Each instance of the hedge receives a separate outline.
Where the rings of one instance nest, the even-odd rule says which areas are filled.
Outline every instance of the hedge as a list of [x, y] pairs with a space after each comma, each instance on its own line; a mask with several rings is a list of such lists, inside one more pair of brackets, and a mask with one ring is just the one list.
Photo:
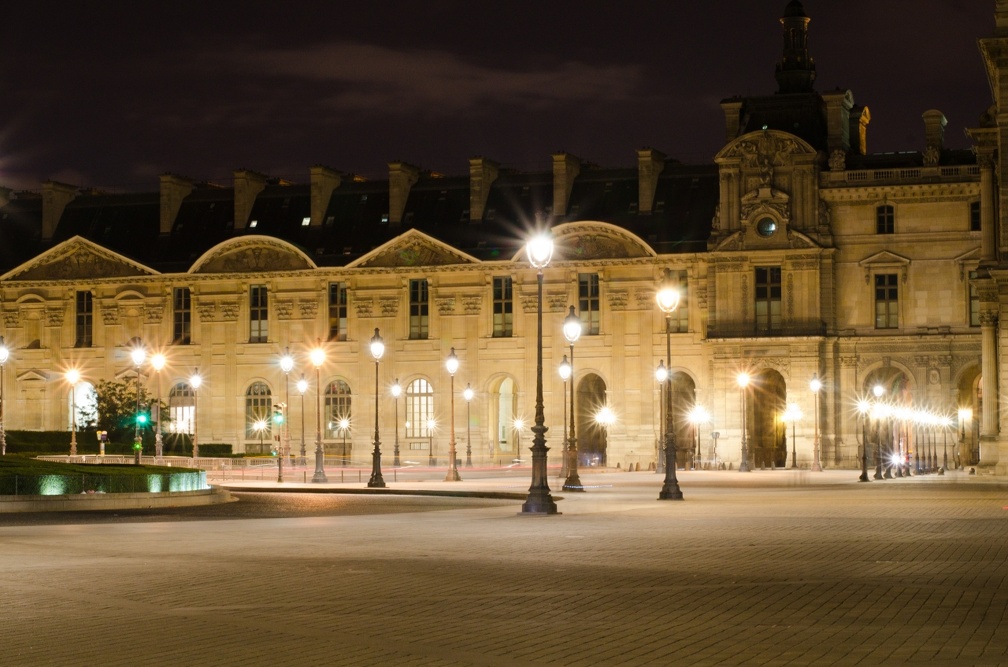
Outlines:
[[[65, 431], [27, 431], [14, 430], [5, 432], [7, 454], [51, 454], [64, 455], [69, 453], [71, 434]], [[192, 456], [191, 437], [185, 434], [166, 434], [163, 438], [163, 455], [168, 456]], [[81, 455], [99, 455], [99, 442], [94, 430], [89, 429], [76, 433], [77, 453]], [[217, 443], [200, 443], [200, 456], [225, 457], [233, 456], [231, 444]], [[116, 441], [108, 440], [105, 445], [105, 454], [110, 455], [133, 455], [133, 441]], [[154, 456], [156, 452], [154, 434], [147, 430], [143, 435], [143, 455]]]

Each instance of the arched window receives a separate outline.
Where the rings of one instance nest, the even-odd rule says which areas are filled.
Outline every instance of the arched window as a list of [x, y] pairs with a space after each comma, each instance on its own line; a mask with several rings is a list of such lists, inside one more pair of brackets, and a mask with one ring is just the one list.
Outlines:
[[405, 394], [406, 418], [407, 422], [406, 433], [406, 438], [428, 438], [428, 421], [434, 417], [433, 402], [433, 389], [431, 384], [424, 379], [416, 379], [409, 384]]
[[191, 386], [185, 382], [179, 382], [170, 389], [168, 396], [168, 403], [170, 424], [165, 427], [171, 432], [193, 434], [193, 427], [195, 404], [195, 395]]
[[[250, 439], [272, 437], [272, 401], [270, 388], [265, 382], [257, 381], [252, 383], [246, 393], [245, 404], [246, 437]], [[264, 421], [264, 427], [259, 427]]]
[[344, 380], [337, 380], [332, 382], [327, 386], [324, 397], [325, 405], [324, 411], [325, 423], [325, 438], [330, 439], [345, 436], [351, 417], [351, 391], [349, 385]]

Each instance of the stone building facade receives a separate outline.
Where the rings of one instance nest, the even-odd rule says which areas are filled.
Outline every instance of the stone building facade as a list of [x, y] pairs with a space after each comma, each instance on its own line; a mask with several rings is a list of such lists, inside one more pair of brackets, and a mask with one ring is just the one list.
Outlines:
[[[446, 358], [453, 348], [461, 362], [455, 378], [455, 433], [461, 453], [470, 445], [473, 463], [498, 465], [527, 456], [536, 384], [536, 276], [522, 249], [533, 229], [549, 227], [557, 247], [544, 276], [544, 393], [551, 460], [564, 439], [569, 401], [556, 368], [571, 350], [560, 329], [572, 305], [585, 327], [574, 348], [575, 426], [583, 465], [651, 466], [656, 462], [663, 421], [661, 391], [653, 374], [660, 361], [670, 367], [681, 465], [741, 464], [744, 425], [749, 465], [859, 467], [866, 439], [872, 466], [877, 444], [917, 458], [949, 443], [951, 461], [1006, 473], [1008, 454], [1001, 456], [999, 388], [1008, 378], [999, 354], [1008, 344], [997, 323], [1008, 299], [1008, 273], [1002, 266], [1008, 226], [1001, 221], [1004, 170], [998, 158], [1004, 120], [998, 105], [1008, 50], [1008, 6], [998, 1], [995, 37], [980, 41], [996, 103], [971, 133], [976, 151], [946, 149], [944, 115], [925, 110], [926, 145], [895, 155], [868, 152], [869, 110], [848, 89], [818, 94], [804, 8], [792, 0], [781, 18], [785, 39], [774, 95], [724, 99], [726, 142], [710, 164], [685, 165], [651, 148], [638, 150], [636, 169], [606, 169], [567, 154], [554, 154], [548, 173], [518, 173], [481, 157], [470, 160], [468, 176], [448, 177], [394, 161], [386, 181], [368, 181], [323, 166], [311, 167], [307, 184], [292, 184], [240, 169], [226, 188], [165, 174], [158, 192], [131, 194], [88, 192], [50, 181], [37, 193], [5, 193], [0, 221], [12, 243], [0, 251], [0, 332], [13, 351], [6, 366], [5, 421], [7, 429], [68, 429], [71, 406], [64, 371], [78, 367], [86, 382], [137, 375], [128, 353], [136, 344], [166, 353], [169, 365], [159, 373], [142, 367], [143, 382], [159, 385], [173, 407], [164, 424], [187, 432], [195, 414], [201, 442], [225, 442], [246, 453], [262, 449], [253, 421], [285, 402], [295, 453], [302, 437], [311, 451], [318, 419], [327, 454], [362, 464], [370, 460], [376, 401], [386, 463], [396, 441], [405, 461], [444, 460], [450, 422]], [[671, 322], [672, 360], [665, 359], [666, 321], [655, 305], [656, 288], [668, 270], [684, 296]], [[913, 424], [904, 416], [873, 417], [857, 410], [861, 399], [950, 417], [944, 426]], [[377, 328], [387, 345], [377, 375], [367, 344]], [[692, 426], [686, 416], [695, 404], [706, 408], [711, 420]], [[196, 368], [204, 378], [197, 404], [187, 380]], [[600, 408], [609, 406], [617, 419], [604, 427], [593, 419]], [[319, 345], [327, 355], [317, 374], [308, 353]], [[296, 361], [291, 374], [281, 372], [279, 359], [288, 349]], [[394, 400], [389, 390], [398, 379], [404, 395]], [[471, 404], [460, 399], [467, 384], [475, 391]], [[736, 381], [742, 371], [753, 379], [745, 390]], [[301, 396], [296, 384], [303, 374], [309, 389]]]

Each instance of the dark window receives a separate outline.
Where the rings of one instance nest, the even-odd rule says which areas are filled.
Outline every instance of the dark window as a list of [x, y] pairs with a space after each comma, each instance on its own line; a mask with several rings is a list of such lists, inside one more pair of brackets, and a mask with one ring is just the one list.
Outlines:
[[781, 267], [756, 267], [755, 272], [755, 314], [757, 333], [762, 333], [779, 331], [781, 323]]
[[587, 335], [598, 335], [600, 331], [599, 288], [599, 279], [598, 274], [578, 274], [578, 282], [580, 317], [582, 321], [583, 333]]
[[513, 303], [512, 278], [507, 276], [493, 278], [493, 337], [510, 337], [513, 333]]
[[75, 320], [75, 347], [91, 347], [93, 344], [93, 294], [89, 291], [76, 291], [76, 297]]
[[898, 274], [877, 274], [875, 278], [875, 294], [876, 328], [881, 329], [898, 328]]
[[980, 304], [979, 295], [974, 283], [974, 279], [976, 279], [978, 274], [977, 271], [969, 271], [969, 324], [973, 327], [980, 327]]
[[969, 227], [970, 231], [981, 231], [981, 205], [979, 201], [970, 202], [969, 217], [970, 226]]
[[347, 287], [345, 283], [330, 283], [329, 288], [328, 306], [329, 308], [329, 340], [336, 340], [343, 341], [347, 340], [347, 315], [348, 311], [347, 300]]
[[250, 287], [250, 336], [249, 341], [253, 343], [265, 343], [268, 339], [268, 298], [267, 287], [259, 285]]
[[427, 339], [429, 332], [429, 307], [428, 284], [426, 279], [409, 280], [409, 295], [410, 339]]
[[890, 205], [881, 205], [876, 208], [876, 232], [879, 234], [894, 234], [894, 207]]
[[176, 344], [187, 345], [191, 343], [191, 293], [189, 288], [173, 288], [172, 308], [173, 314], [173, 342]]

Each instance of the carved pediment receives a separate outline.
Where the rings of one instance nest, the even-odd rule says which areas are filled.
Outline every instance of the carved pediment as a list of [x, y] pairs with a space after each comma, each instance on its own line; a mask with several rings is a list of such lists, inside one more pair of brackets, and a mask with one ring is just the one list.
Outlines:
[[383, 268], [430, 266], [439, 266], [478, 263], [477, 259], [453, 248], [422, 232], [412, 229], [384, 244], [349, 265], [356, 268], [368, 267]]
[[22, 280], [27, 281], [50, 280], [80, 280], [149, 275], [157, 275], [156, 271], [126, 258], [81, 237], [73, 237], [5, 274], [0, 280]]
[[317, 268], [313, 261], [294, 246], [281, 240], [262, 236], [248, 236], [223, 242], [203, 255], [192, 267], [191, 273], [252, 273], [303, 270]]
[[893, 272], [900, 274], [901, 282], [905, 283], [907, 279], [908, 267], [911, 261], [907, 258], [888, 251], [881, 251], [859, 261], [859, 265], [864, 271], [865, 284], [870, 283], [872, 273]]
[[[635, 235], [611, 224], [593, 221], [589, 222], [582, 221], [560, 225], [553, 229], [555, 246], [554, 259], [567, 260], [618, 259], [654, 257], [655, 253], [644, 241]], [[525, 259], [524, 248], [516, 259]]]

